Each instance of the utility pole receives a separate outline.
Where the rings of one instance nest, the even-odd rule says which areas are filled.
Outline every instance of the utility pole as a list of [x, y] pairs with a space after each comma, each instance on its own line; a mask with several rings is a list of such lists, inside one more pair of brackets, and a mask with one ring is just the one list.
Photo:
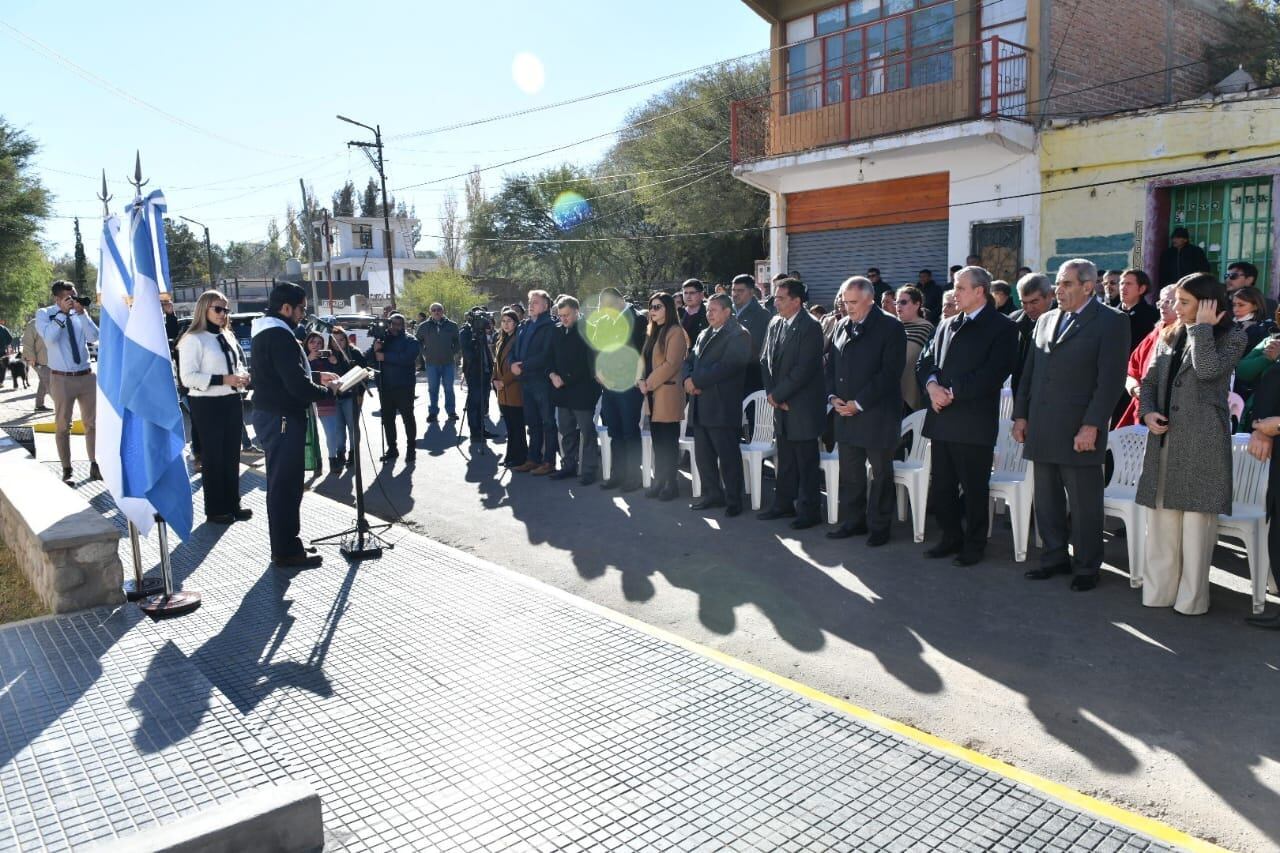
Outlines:
[[374, 164], [380, 178], [384, 225], [384, 244], [389, 282], [390, 299], [392, 311], [396, 311], [396, 300], [393, 264], [393, 253], [389, 220], [389, 206], [383, 157], [383, 146], [379, 125], [372, 127], [340, 115], [336, 115], [339, 120], [361, 127], [374, 133], [375, 143], [351, 141], [347, 144], [365, 149], [376, 148], [377, 156]]
[[[305, 245], [308, 268], [315, 260], [312, 248], [312, 242], [314, 238], [310, 213], [311, 207], [305, 185], [302, 178], [299, 178], [299, 183], [302, 194], [305, 235]], [[314, 270], [309, 269], [312, 294], [312, 304], [318, 307], [318, 296]]]
[[210, 233], [208, 227], [202, 223], [184, 216], [179, 215], [179, 218], [185, 221], [202, 228], [206, 250], [208, 269], [209, 289], [214, 289], [213, 264], [213, 257], [211, 249]]
[[333, 280], [331, 262], [331, 248], [332, 240], [329, 219], [329, 213], [326, 207], [323, 212], [323, 230], [322, 234], [323, 248], [323, 256], [325, 265], [326, 277], [328, 284], [328, 295], [330, 312], [334, 313], [332, 309], [333, 303], [333, 289], [332, 284]]

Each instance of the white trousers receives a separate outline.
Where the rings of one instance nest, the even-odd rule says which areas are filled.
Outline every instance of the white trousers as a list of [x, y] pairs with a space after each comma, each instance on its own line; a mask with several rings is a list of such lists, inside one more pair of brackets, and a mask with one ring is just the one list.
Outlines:
[[1146, 561], [1143, 571], [1142, 601], [1146, 607], [1173, 607], [1177, 612], [1187, 615], [1203, 615], [1209, 608], [1209, 572], [1216, 531], [1216, 518], [1214, 514], [1147, 508]]

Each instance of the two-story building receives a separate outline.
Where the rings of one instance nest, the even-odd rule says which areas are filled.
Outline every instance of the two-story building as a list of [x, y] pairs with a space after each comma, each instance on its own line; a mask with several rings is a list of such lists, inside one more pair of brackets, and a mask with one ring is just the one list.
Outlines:
[[1221, 31], [1219, 0], [811, 0], [743, 0], [771, 24], [771, 92], [733, 105], [731, 147], [736, 177], [770, 194], [770, 266], [773, 273], [797, 271], [809, 286], [815, 301], [829, 302], [842, 279], [875, 265], [890, 284], [914, 282], [923, 267], [943, 281], [947, 268], [975, 254], [998, 277], [1012, 280], [1019, 266], [1042, 267], [1041, 180], [1039, 129], [1053, 115], [1090, 115], [1196, 97], [1209, 87], [1201, 57], [1204, 40]]
[[[326, 267], [331, 268], [334, 281], [369, 281], [368, 294], [372, 297], [384, 297], [390, 294], [385, 246], [385, 231], [382, 217], [335, 217], [330, 219], [330, 244], [328, 263], [322, 258], [303, 265], [303, 275], [306, 280], [327, 281]], [[435, 270], [441, 265], [438, 259], [417, 256], [412, 235], [417, 223], [415, 219], [391, 217], [392, 264], [397, 294], [403, 291], [405, 272], [417, 273]]]

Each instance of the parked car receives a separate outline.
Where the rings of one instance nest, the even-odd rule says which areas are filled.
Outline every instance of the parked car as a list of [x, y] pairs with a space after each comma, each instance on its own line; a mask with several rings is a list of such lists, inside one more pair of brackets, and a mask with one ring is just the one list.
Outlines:
[[326, 317], [325, 321], [342, 327], [348, 334], [349, 341], [354, 336], [353, 346], [362, 352], [366, 350], [372, 345], [373, 341], [369, 334], [370, 327], [377, 318], [369, 314], [349, 314]]
[[247, 366], [251, 364], [251, 349], [252, 325], [253, 321], [264, 316], [262, 312], [245, 312], [243, 313], [235, 313], [230, 316], [230, 323], [233, 334], [243, 350]]

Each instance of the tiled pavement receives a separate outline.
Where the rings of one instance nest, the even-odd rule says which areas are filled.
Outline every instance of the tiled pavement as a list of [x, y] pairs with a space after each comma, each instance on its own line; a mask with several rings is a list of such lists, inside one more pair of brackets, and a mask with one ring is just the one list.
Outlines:
[[[350, 567], [331, 549], [324, 568], [297, 574], [267, 565], [262, 480], [249, 472], [242, 479], [256, 520], [226, 528], [202, 527], [172, 554], [175, 577], [204, 593], [203, 607], [186, 617], [153, 624], [129, 605], [0, 629], [0, 849], [59, 850], [174, 820], [271, 780], [297, 778], [314, 785], [322, 797], [328, 850], [489, 850], [1163, 850], [1162, 845], [1062, 805], [1025, 786], [891, 734], [614, 620], [403, 530], [384, 559]], [[304, 504], [304, 532], [312, 537], [346, 526], [351, 510], [309, 493]], [[100, 484], [81, 483], [81, 491], [120, 523]], [[158, 560], [152, 535], [143, 565]]]

